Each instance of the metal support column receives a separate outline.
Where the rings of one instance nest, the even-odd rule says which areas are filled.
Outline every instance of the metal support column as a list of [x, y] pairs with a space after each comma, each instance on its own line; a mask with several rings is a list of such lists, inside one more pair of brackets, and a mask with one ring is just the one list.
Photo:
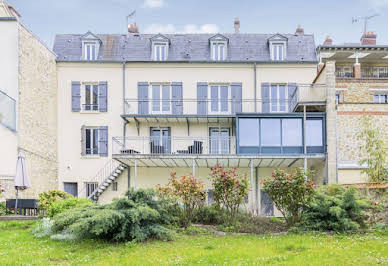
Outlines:
[[307, 171], [307, 159], [306, 157], [307, 153], [306, 136], [306, 105], [304, 105], [303, 108], [303, 133], [304, 139], [303, 143], [304, 147], [304, 171]]
[[133, 185], [136, 190], [137, 173], [138, 175], [137, 168], [137, 160], [135, 160], [134, 165], [134, 176]]
[[193, 159], [192, 162], [192, 174], [194, 177], [196, 173], [195, 172], [196, 168], [195, 170], [196, 163], [195, 165], [195, 159]]
[[250, 200], [249, 198], [252, 214], [254, 211], [254, 178], [253, 180], [254, 172], [253, 161], [251, 158], [250, 163], [250, 177], [251, 191]]

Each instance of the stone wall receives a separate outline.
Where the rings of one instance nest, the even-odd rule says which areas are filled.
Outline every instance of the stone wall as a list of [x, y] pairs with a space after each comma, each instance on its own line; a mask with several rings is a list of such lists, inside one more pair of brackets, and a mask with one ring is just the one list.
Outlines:
[[344, 78], [336, 78], [336, 88], [343, 88], [343, 101], [346, 103], [373, 103], [373, 97], [374, 91], [369, 89], [388, 89], [388, 79], [366, 79]]
[[[19, 150], [25, 154], [29, 176], [33, 187], [20, 193], [20, 197], [27, 198], [37, 198], [39, 193], [48, 190], [58, 188], [57, 169], [57, 85], [55, 55], [30, 32], [19, 23], [19, 76], [18, 80], [19, 86], [18, 125]], [[13, 180], [3, 180], [2, 182], [7, 190], [5, 198], [14, 197]]]

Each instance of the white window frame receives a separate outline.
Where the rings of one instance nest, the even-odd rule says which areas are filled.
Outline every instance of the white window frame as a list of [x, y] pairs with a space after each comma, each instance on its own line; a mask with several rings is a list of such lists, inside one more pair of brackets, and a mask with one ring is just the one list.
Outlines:
[[[270, 111], [272, 113], [287, 113], [288, 111], [289, 106], [288, 105], [288, 88], [287, 84], [270, 84], [269, 93]], [[280, 110], [280, 102], [281, 104], [280, 97], [280, 86], [284, 86], [285, 90], [285, 100], [284, 98], [285, 104], [285, 110], [283, 111]], [[272, 108], [272, 101], [273, 103], [272, 94], [272, 86], [277, 86], [277, 93], [276, 105], [277, 107], [275, 111]]]
[[232, 145], [231, 140], [231, 128], [229, 127], [216, 127], [212, 126], [214, 127], [208, 127], [209, 141], [209, 154], [225, 154], [220, 151], [223, 151], [222, 146], [222, 138], [217, 138], [218, 144], [217, 152], [212, 151], [212, 138], [211, 134], [212, 130], [217, 130], [220, 135], [221, 130], [222, 131], [227, 131], [228, 133], [228, 149], [226, 154], [230, 154], [231, 152]]
[[98, 187], [98, 182], [85, 182], [85, 191], [86, 197], [89, 197]]
[[[388, 103], [388, 93], [385, 93], [381, 92], [379, 93], [375, 93], [373, 96], [373, 103], [384, 104]], [[378, 97], [378, 101], [375, 101], [375, 97], [377, 96]]]
[[[81, 90], [81, 108], [82, 112], [99, 112], [99, 84], [96, 82], [84, 82], [86, 83], [82, 83]], [[93, 106], [94, 105], [89, 103], [90, 107], [91, 107], [89, 111], [85, 108], [86, 102], [86, 87], [87, 85], [91, 86], [90, 94], [90, 98], [93, 102], [93, 92], [94, 86], [97, 86], [97, 103], [95, 107], [96, 110], [94, 110]]]
[[[172, 88], [171, 83], [150, 83], [148, 91], [149, 99], [149, 113], [152, 114], [172, 114]], [[160, 110], [158, 111], [154, 111], [153, 108], [153, 101], [154, 103], [153, 94], [153, 86], [159, 86], [160, 88], [159, 92], [160, 94], [159, 102], [160, 106]], [[162, 95], [163, 97], [163, 92], [162, 87], [164, 86], [168, 86], [169, 88], [169, 110], [167, 111], [163, 111], [163, 100]]]
[[[284, 61], [285, 55], [285, 43], [272, 43], [271, 46], [271, 59], [274, 61]], [[281, 57], [280, 54], [280, 49], [282, 52]]]
[[[166, 42], [154, 42], [153, 45], [153, 60], [156, 61], [166, 61], [168, 57], [168, 43]], [[164, 49], [164, 58], [162, 55], [162, 49]], [[157, 51], [158, 49], [160, 50], [159, 53], [159, 57], [156, 55], [158, 55]]]
[[[217, 61], [223, 61], [226, 59], [227, 53], [227, 42], [225, 41], [213, 41], [211, 42], [212, 60]], [[223, 56], [221, 59], [221, 48], [223, 52]]]
[[[94, 42], [85, 42], [83, 43], [84, 47], [84, 59], [90, 61], [95, 61], [97, 58], [98, 49], [97, 48], [97, 44]], [[88, 50], [90, 50], [90, 58], [88, 58]], [[92, 53], [93, 49], [92, 49], [94, 46], [94, 54]]]
[[[231, 113], [232, 106], [231, 103], [231, 88], [230, 84], [221, 84], [219, 83], [215, 84], [211, 84], [211, 82], [208, 86], [208, 91], [207, 95], [208, 103], [208, 113], [211, 114], [227, 114]], [[227, 86], [228, 88], [228, 100], [227, 98], [228, 104], [228, 110], [226, 111], [221, 111], [221, 87], [223, 86]], [[214, 87], [212, 86], [217, 86], [218, 88], [218, 111], [212, 111], [212, 107], [211, 105], [212, 101], [211, 96], [211, 87]]]
[[[84, 142], [85, 148], [84, 146], [85, 152], [85, 156], [93, 156], [91, 157], [99, 156], [99, 149], [100, 151], [99, 144], [99, 128], [97, 127], [85, 127], [85, 138]], [[87, 141], [86, 137], [88, 129], [90, 132], [90, 147], [93, 147], [93, 142], [95, 134], [95, 131], [97, 131], [97, 144], [96, 142], [97, 147], [97, 151], [96, 151], [93, 153], [88, 153], [87, 148]], [[89, 148], [92, 150], [93, 150], [93, 148]]]

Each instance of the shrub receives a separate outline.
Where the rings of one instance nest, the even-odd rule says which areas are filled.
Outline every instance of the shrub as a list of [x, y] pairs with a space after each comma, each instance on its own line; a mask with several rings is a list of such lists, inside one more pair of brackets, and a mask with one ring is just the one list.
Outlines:
[[5, 215], [12, 214], [12, 211], [7, 209], [6, 206], [6, 202], [0, 202], [0, 216]]
[[281, 212], [289, 226], [294, 224], [299, 221], [303, 211], [313, 198], [315, 192], [314, 188], [314, 184], [311, 180], [311, 172], [304, 172], [302, 169], [298, 168], [292, 173], [287, 173], [282, 170], [275, 170], [270, 178], [265, 179], [263, 185], [264, 185], [263, 189], [273, 201], [277, 209]]
[[126, 194], [127, 197], [115, 200], [111, 204], [85, 206], [69, 209], [54, 216], [50, 230], [51, 238], [61, 240], [91, 238], [118, 241], [143, 241], [150, 238], [161, 239], [171, 239], [172, 233], [163, 226], [170, 224], [171, 220], [165, 208], [166, 201], [155, 199], [155, 192], [152, 190], [139, 189], [139, 190], [130, 189]]
[[185, 227], [189, 226], [193, 219], [195, 211], [201, 207], [206, 199], [206, 195], [204, 191], [204, 184], [191, 175], [183, 176], [179, 179], [176, 177], [176, 173], [172, 171], [168, 184], [165, 186], [157, 186], [158, 194], [159, 192], [160, 197], [165, 198], [175, 199], [183, 204], [183, 216], [182, 222]]
[[5, 191], [5, 190], [0, 183], [0, 198], [2, 195]]
[[342, 231], [355, 230], [366, 226], [367, 216], [364, 211], [373, 207], [372, 205], [360, 197], [357, 190], [353, 187], [347, 188], [343, 188], [337, 185], [324, 187], [317, 193], [303, 215], [301, 222], [298, 225], [298, 227], [306, 230], [329, 231]]
[[50, 190], [52, 191], [44, 192], [39, 194], [39, 200], [38, 207], [40, 210], [47, 211], [53, 202], [57, 202], [56, 201], [65, 199], [73, 197], [72, 195], [63, 191], [57, 190]]
[[249, 184], [248, 179], [246, 174], [242, 175], [237, 173], [237, 168], [232, 168], [226, 171], [222, 165], [217, 165], [211, 169], [210, 179], [212, 183], [213, 189], [214, 200], [218, 206], [226, 209], [228, 213], [228, 222], [233, 223], [236, 215], [241, 204], [244, 203], [244, 200], [248, 193]]
[[50, 206], [48, 207], [46, 215], [49, 217], [53, 217], [58, 214], [63, 212], [66, 210], [77, 207], [84, 206], [88, 206], [92, 205], [92, 202], [88, 199], [84, 198], [80, 198], [70, 197], [68, 198], [63, 200], [57, 201], [52, 202]]
[[205, 206], [197, 210], [194, 217], [194, 222], [197, 223], [211, 225], [217, 225], [224, 224], [227, 219], [227, 215], [226, 211], [215, 204], [211, 204], [213, 205]]

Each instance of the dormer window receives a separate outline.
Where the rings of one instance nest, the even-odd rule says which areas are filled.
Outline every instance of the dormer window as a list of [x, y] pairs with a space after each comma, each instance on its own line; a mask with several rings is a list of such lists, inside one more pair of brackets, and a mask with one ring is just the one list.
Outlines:
[[215, 61], [222, 61], [226, 60], [227, 56], [227, 52], [228, 38], [220, 34], [217, 34], [209, 39], [210, 43], [211, 55], [211, 59]]
[[166, 61], [168, 58], [168, 54], [170, 39], [165, 36], [161, 34], [157, 34], [159, 35], [154, 36], [151, 38], [152, 50], [152, 56], [151, 56], [153, 61]]
[[93, 61], [98, 59], [99, 50], [101, 43], [102, 43], [100, 38], [89, 31], [81, 37], [82, 47], [82, 60]]
[[270, 56], [271, 60], [274, 61], [281, 61], [286, 60], [287, 54], [287, 43], [288, 39], [284, 36], [279, 34], [276, 34], [268, 39], [269, 44]]

